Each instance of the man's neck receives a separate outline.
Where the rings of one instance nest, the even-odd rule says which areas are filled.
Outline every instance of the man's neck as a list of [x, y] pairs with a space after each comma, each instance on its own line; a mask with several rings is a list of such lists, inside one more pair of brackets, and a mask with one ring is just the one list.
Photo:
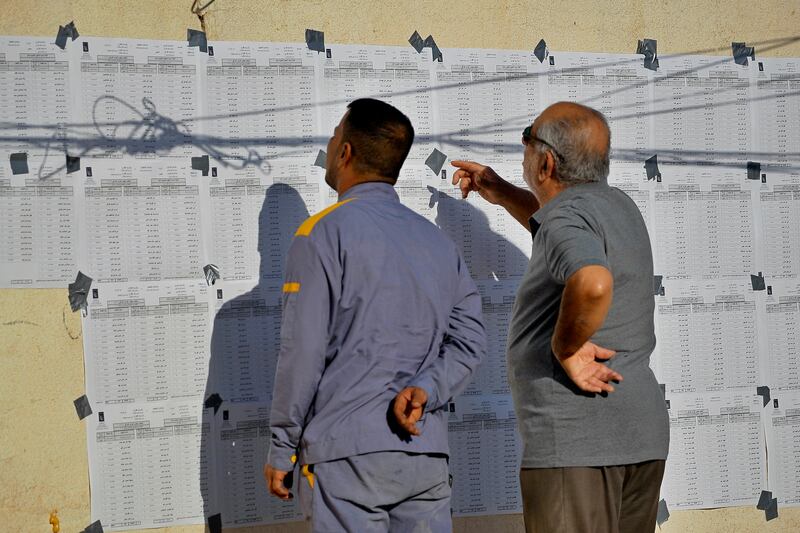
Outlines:
[[558, 195], [569, 187], [559, 184], [552, 184], [544, 187], [537, 196], [540, 208], [558, 196]]
[[362, 183], [377, 182], [387, 183], [388, 184], [393, 185], [393, 181], [383, 176], [375, 175], [360, 174], [360, 175], [350, 177], [346, 177], [339, 182], [337, 192], [340, 197], [353, 187]]

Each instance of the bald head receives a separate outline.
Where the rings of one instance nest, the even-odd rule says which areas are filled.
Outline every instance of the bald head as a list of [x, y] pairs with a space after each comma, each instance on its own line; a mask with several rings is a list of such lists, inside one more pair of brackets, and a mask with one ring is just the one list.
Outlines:
[[[606, 180], [609, 170], [610, 132], [606, 118], [599, 112], [586, 106], [570, 102], [559, 102], [550, 106], [539, 115], [533, 124], [532, 133], [553, 147], [556, 153], [558, 181], [567, 186]], [[551, 150], [544, 144], [539, 144], [539, 150], [544, 151]]]

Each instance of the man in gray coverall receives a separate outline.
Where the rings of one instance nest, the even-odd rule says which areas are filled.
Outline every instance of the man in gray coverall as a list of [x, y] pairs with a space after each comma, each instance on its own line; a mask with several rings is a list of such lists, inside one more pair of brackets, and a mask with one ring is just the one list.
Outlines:
[[520, 475], [526, 531], [550, 533], [649, 533], [654, 530], [660, 489], [669, 442], [668, 416], [661, 391], [648, 363], [655, 344], [652, 252], [646, 227], [634, 202], [623, 192], [608, 185], [610, 132], [603, 114], [584, 106], [564, 102], [551, 105], [523, 133], [523, 176], [530, 190], [517, 187], [500, 178], [491, 168], [472, 162], [454, 161], [453, 184], [459, 184], [464, 197], [474, 190], [491, 203], [501, 205], [533, 234], [531, 261], [518, 289], [509, 330], [507, 350], [508, 373], [524, 449]]
[[393, 186], [412, 144], [414, 131], [406, 115], [382, 101], [363, 99], [352, 102], [327, 145], [326, 182], [339, 193], [339, 202], [304, 221], [297, 231], [288, 254], [283, 295], [281, 343], [270, 417], [271, 443], [265, 473], [269, 491], [283, 499], [293, 497], [284, 483], [297, 462], [304, 476], [298, 480], [301, 504], [311, 516], [313, 531], [384, 531], [451, 532], [446, 405], [464, 387], [486, 351], [486, 338], [481, 316], [481, 298], [454, 243], [430, 222], [401, 204]]

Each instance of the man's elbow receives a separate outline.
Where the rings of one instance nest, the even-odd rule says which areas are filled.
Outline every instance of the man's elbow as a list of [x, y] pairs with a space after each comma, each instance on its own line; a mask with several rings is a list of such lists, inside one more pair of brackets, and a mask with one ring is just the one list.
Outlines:
[[568, 281], [568, 283], [572, 282], [576, 292], [582, 300], [601, 302], [609, 300], [613, 293], [613, 277], [611, 273], [607, 268], [597, 265], [589, 265], [578, 270]]

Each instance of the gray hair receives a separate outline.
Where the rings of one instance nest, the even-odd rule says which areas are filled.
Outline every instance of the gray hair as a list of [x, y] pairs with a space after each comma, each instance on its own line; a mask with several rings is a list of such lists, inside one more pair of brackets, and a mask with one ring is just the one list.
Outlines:
[[[592, 113], [575, 117], [548, 120], [539, 126], [536, 133], [538, 137], [550, 144], [552, 148], [542, 143], [537, 143], [539, 152], [555, 151], [554, 156], [557, 162], [556, 167], [557, 177], [560, 182], [566, 186], [571, 186], [586, 183], [606, 181], [609, 173], [610, 131], [607, 121], [603, 114], [593, 109], [587, 108]], [[599, 119], [609, 132], [609, 143], [601, 153], [591, 147], [590, 139], [591, 129], [585, 126], [594, 118]]]

